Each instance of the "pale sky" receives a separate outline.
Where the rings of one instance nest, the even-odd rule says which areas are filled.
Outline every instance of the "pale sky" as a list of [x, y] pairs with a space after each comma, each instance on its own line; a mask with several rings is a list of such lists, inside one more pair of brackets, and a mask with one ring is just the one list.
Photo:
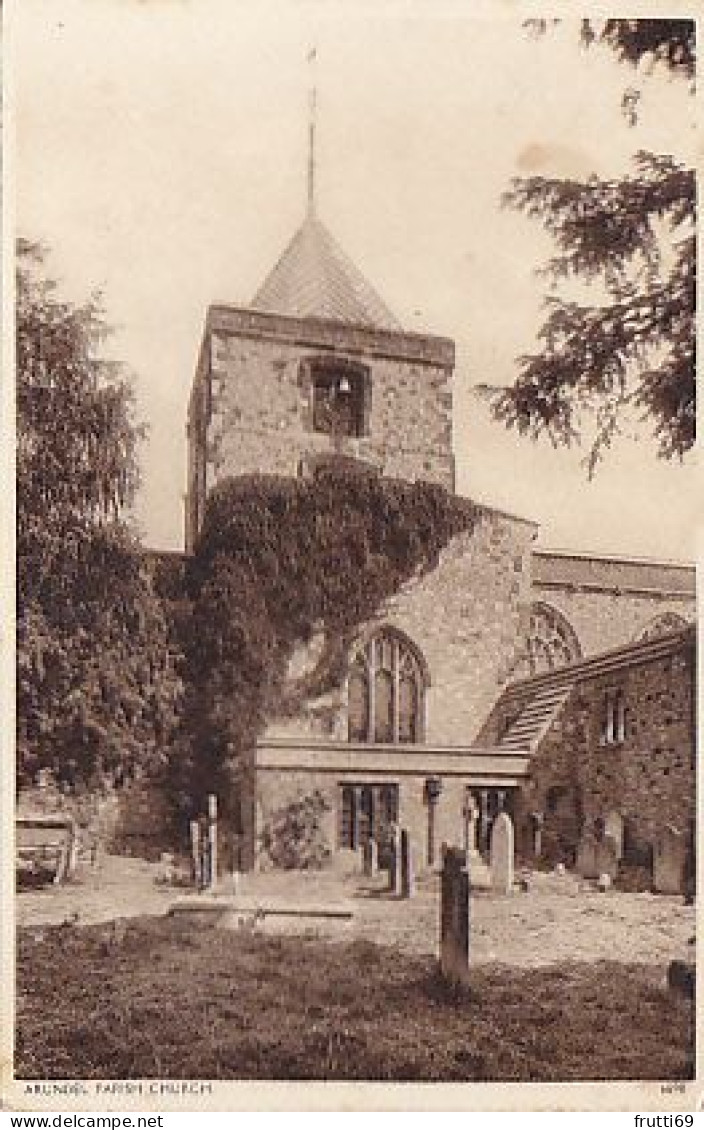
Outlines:
[[182, 548], [186, 407], [207, 306], [215, 300], [245, 306], [304, 216], [306, 158], [307, 50], [317, 45], [319, 214], [407, 329], [450, 335], [457, 342], [454, 442], [461, 493], [539, 521], [541, 545], [680, 559], [693, 559], [696, 495], [692, 468], [658, 462], [647, 435], [619, 443], [590, 484], [581, 461], [585, 452], [563, 452], [505, 431], [471, 390], [474, 383], [510, 383], [516, 356], [534, 350], [544, 284], [534, 273], [553, 248], [537, 222], [499, 208], [499, 197], [515, 174], [573, 175], [619, 174], [640, 147], [694, 161], [694, 105], [683, 84], [663, 76], [637, 76], [644, 92], [638, 128], [629, 129], [619, 110], [622, 90], [637, 78], [605, 52], [579, 50], [576, 23], [536, 42], [527, 35], [513, 5], [485, 3], [235, 2], [227, 0], [21, 0], [9, 30], [15, 81], [17, 231], [50, 245], [52, 268], [68, 294], [80, 299], [97, 286], [104, 290], [108, 320], [118, 329], [111, 348], [133, 374], [140, 416], [150, 429], [142, 454], [143, 483], [135, 514], [147, 545]]

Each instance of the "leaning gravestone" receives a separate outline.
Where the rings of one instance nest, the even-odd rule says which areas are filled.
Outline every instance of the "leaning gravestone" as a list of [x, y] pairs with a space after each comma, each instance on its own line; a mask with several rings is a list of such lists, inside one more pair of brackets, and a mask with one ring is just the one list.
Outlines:
[[660, 893], [671, 894], [678, 894], [684, 891], [685, 870], [687, 847], [684, 836], [673, 826], [667, 825], [660, 834], [655, 845], [653, 865], [653, 885], [655, 890]]
[[440, 971], [443, 978], [451, 983], [458, 983], [466, 978], [469, 968], [469, 935], [470, 931], [469, 906], [470, 885], [468, 872], [465, 864], [466, 856], [464, 851], [443, 845], [441, 883], [440, 946]]
[[510, 816], [505, 812], [500, 812], [496, 817], [492, 826], [490, 850], [491, 883], [492, 889], [498, 893], [505, 894], [510, 893], [513, 887], [514, 873], [514, 833], [513, 826]]
[[401, 865], [401, 896], [404, 898], [411, 898], [415, 893], [415, 874], [413, 852], [413, 845], [409, 833], [407, 829], [402, 829], [400, 837]]

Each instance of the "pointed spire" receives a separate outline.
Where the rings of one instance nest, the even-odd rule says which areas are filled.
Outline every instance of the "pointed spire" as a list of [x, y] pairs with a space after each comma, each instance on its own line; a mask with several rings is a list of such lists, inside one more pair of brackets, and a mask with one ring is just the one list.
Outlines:
[[258, 311], [300, 318], [312, 317], [357, 325], [397, 331], [402, 327], [360, 272], [335, 241], [316, 213], [316, 148], [317, 86], [315, 72], [317, 49], [312, 45], [307, 54], [310, 81], [309, 94], [307, 192], [307, 211], [302, 224], [254, 297], [250, 307]]
[[317, 94], [315, 68], [317, 57], [317, 48], [313, 47], [308, 51], [307, 60], [310, 70], [309, 107], [308, 152], [307, 210], [309, 215], [314, 214], [316, 199], [316, 165], [315, 142], [317, 107]]

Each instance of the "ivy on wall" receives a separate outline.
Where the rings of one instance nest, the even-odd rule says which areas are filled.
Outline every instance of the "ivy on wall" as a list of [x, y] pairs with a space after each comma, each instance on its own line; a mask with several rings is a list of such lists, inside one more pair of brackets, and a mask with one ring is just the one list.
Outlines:
[[[268, 717], [296, 709], [296, 701], [331, 689], [342, 681], [348, 647], [358, 628], [410, 579], [434, 567], [444, 546], [456, 535], [473, 529], [481, 511], [471, 502], [452, 495], [437, 485], [388, 479], [366, 470], [343, 465], [323, 468], [307, 479], [258, 475], [242, 476], [222, 481], [211, 494], [187, 580], [192, 610], [187, 622], [187, 733], [178, 767], [182, 786], [197, 806], [208, 791], [218, 791], [226, 805], [244, 771], [244, 752], [251, 750]], [[295, 647], [322, 634], [323, 644], [313, 670], [306, 672], [292, 692], [284, 676]]]

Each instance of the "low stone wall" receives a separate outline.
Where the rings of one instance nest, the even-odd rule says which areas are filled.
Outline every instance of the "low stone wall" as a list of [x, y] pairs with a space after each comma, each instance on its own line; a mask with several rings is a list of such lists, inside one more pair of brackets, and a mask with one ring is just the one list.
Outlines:
[[51, 782], [23, 788], [18, 796], [16, 811], [18, 816], [49, 815], [72, 817], [78, 830], [78, 867], [96, 862], [103, 852], [137, 857], [157, 861], [163, 852], [174, 852], [179, 845], [172, 812], [162, 789], [154, 782], [144, 780], [134, 782], [124, 788], [74, 792], [60, 788]]

